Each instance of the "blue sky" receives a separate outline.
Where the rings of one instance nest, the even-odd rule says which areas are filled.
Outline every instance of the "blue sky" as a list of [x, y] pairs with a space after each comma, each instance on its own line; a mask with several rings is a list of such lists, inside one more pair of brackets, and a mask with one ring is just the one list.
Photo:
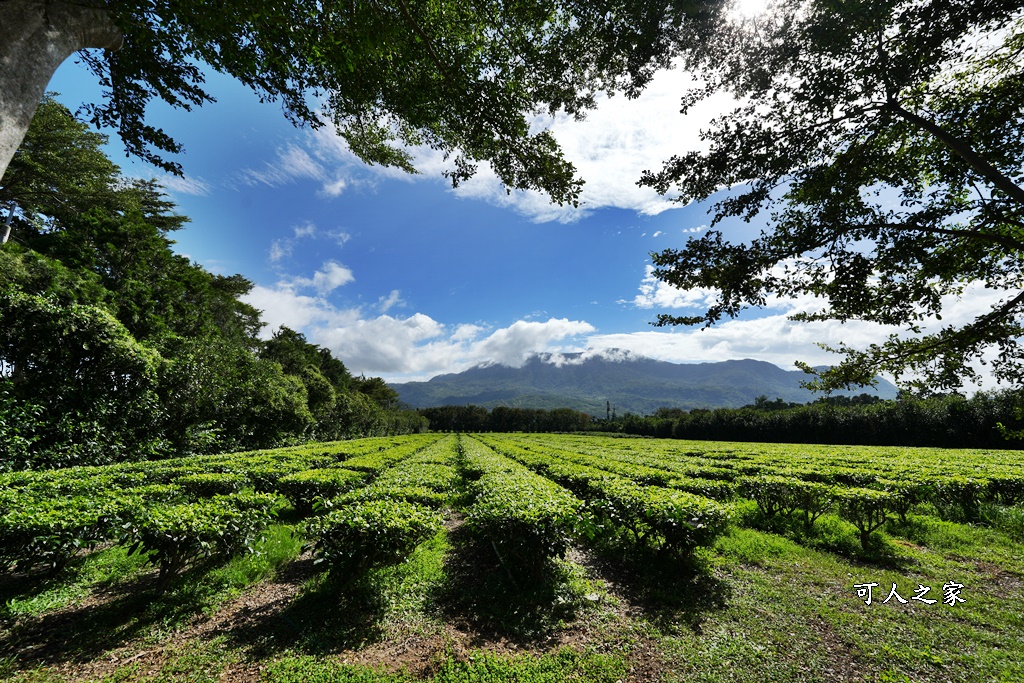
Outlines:
[[[690, 80], [684, 73], [662, 72], [640, 99], [611, 98], [583, 122], [538, 119], [537, 124], [550, 127], [586, 182], [581, 209], [554, 206], [537, 193], [506, 193], [487, 169], [455, 192], [441, 175], [445, 162], [429, 150], [413, 150], [421, 173], [415, 176], [361, 164], [329, 129], [296, 129], [286, 122], [278, 104], [260, 104], [255, 95], [228, 77], [210, 72], [207, 87], [219, 102], [188, 112], [153, 103], [148, 117], [185, 145], [183, 178], [171, 177], [135, 159], [127, 159], [115, 136], [109, 151], [127, 175], [158, 178], [191, 223], [175, 235], [177, 250], [215, 273], [240, 273], [256, 284], [247, 300], [265, 312], [266, 335], [284, 323], [329, 349], [353, 371], [397, 381], [426, 378], [488, 362], [518, 365], [534, 352], [581, 351], [606, 355], [611, 348], [680, 363], [755, 358], [790, 368], [797, 358], [816, 364], [832, 361], [814, 342], [868, 344], [888, 331], [866, 323], [791, 323], [786, 315], [818, 306], [813, 300], [781, 300], [711, 330], [653, 328], [649, 323], [661, 312], [699, 312], [711, 292], [680, 292], [652, 280], [649, 252], [678, 246], [707, 227], [704, 206], [681, 206], [635, 184], [642, 170], [658, 168], [667, 157], [699, 146], [698, 129], [729, 103], [723, 99], [710, 100], [686, 119], [677, 113], [679, 97]], [[100, 96], [93, 78], [71, 59], [59, 69], [49, 86], [71, 110]], [[991, 297], [980, 291], [943, 313], [947, 322], [976, 313]], [[733, 222], [722, 227], [730, 240], [753, 237], [758, 227]]]

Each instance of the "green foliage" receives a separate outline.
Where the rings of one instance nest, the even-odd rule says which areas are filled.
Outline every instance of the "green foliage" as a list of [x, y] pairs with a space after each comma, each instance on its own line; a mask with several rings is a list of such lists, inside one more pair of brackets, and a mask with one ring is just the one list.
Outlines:
[[209, 102], [199, 62], [236, 78], [266, 100], [279, 101], [288, 119], [297, 124], [335, 126], [351, 150], [367, 163], [394, 166], [413, 172], [408, 146], [426, 145], [454, 158], [448, 174], [455, 186], [473, 176], [478, 162], [486, 161], [509, 188], [542, 190], [560, 203], [577, 201], [581, 184], [549, 131], [533, 129], [529, 121], [540, 110], [578, 115], [596, 105], [597, 92], [625, 87], [632, 95], [651, 78], [655, 66], [666, 63], [670, 38], [685, 15], [704, 7], [563, 1], [473, 4], [406, 0], [386, 12], [373, 5], [253, 2], [224, 4], [216, 14], [197, 3], [154, 6], [129, 1], [109, 8], [109, 17], [124, 35], [122, 49], [82, 54], [84, 62], [108, 88], [104, 102], [86, 106], [94, 124], [117, 128], [128, 151], [175, 173], [181, 170], [161, 155], [181, 148], [167, 133], [145, 122], [145, 108], [155, 94], [172, 106], [188, 108]]
[[[979, 520], [979, 505], [987, 496], [989, 489], [989, 482], [984, 479], [965, 476], [950, 475], [942, 478], [934, 484], [934, 494], [932, 501], [946, 519], [954, 519], [958, 521], [975, 522]], [[1021, 480], [1017, 480], [1019, 486]]]
[[791, 517], [796, 510], [802, 510], [805, 530], [810, 531], [817, 519], [823, 514], [831, 509], [836, 499], [835, 487], [815, 481], [808, 481], [790, 476], [761, 475], [753, 477], [740, 478], [740, 487], [744, 494], [756, 502], [763, 516], [771, 517], [780, 513]]
[[687, 556], [697, 546], [709, 546], [724, 532], [730, 521], [731, 513], [728, 507], [710, 499], [683, 491], [653, 486], [640, 486], [628, 480], [604, 478], [593, 480], [589, 483], [594, 495], [589, 505], [604, 520], [630, 530], [638, 542], [647, 543], [677, 556]]
[[68, 114], [68, 110], [48, 93], [37, 108], [32, 124], [2, 177], [3, 182], [0, 186], [0, 203], [7, 205], [15, 200], [26, 214], [46, 213], [60, 220], [88, 207], [101, 205], [110, 198], [109, 188], [116, 180], [119, 170], [101, 150], [108, 139]]
[[796, 507], [797, 502], [792, 495], [792, 478], [784, 476], [762, 475], [760, 476], [742, 478], [739, 482], [740, 487], [743, 494], [755, 501], [762, 514], [769, 517], [779, 514], [790, 515]]
[[879, 490], [860, 488], [844, 488], [836, 491], [840, 517], [854, 523], [860, 532], [860, 539], [863, 550], [869, 551], [870, 535], [885, 524], [893, 504], [893, 494]]
[[592, 425], [592, 417], [587, 413], [565, 408], [556, 408], [551, 410], [498, 406], [489, 411], [485, 408], [472, 405], [464, 406], [447, 405], [420, 409], [418, 413], [428, 420], [432, 430], [450, 432], [568, 432], [588, 430]]
[[539, 573], [548, 559], [564, 553], [570, 540], [577, 534], [583, 503], [565, 489], [492, 451], [473, 439], [461, 439], [464, 458], [463, 468], [476, 480], [472, 483], [473, 503], [467, 511], [466, 526], [477, 538], [494, 544], [502, 559], [533, 574]]
[[[17, 397], [29, 415], [41, 406], [50, 420], [30, 420], [19, 429], [35, 428], [21, 437], [33, 445], [27, 458], [34, 467], [100, 463], [143, 458], [160, 445], [151, 435], [156, 404], [155, 384], [161, 357], [154, 351], [137, 342], [116, 319], [100, 307], [75, 304], [64, 306], [41, 296], [23, 293], [11, 288], [0, 292], [0, 359], [10, 371], [7, 395]], [[7, 409], [20, 410], [9, 399]]]
[[1020, 393], [1017, 389], [977, 393], [969, 398], [954, 394], [922, 398], [903, 394], [894, 401], [840, 401], [838, 397], [822, 399], [810, 404], [768, 411], [753, 408], [680, 411], [674, 418], [635, 417], [624, 422], [622, 428], [625, 433], [684, 439], [699, 439], [794, 443], [925, 446], [975, 448], [1022, 448], [1024, 442], [998, 426], [1015, 427], [1021, 423], [1015, 413], [1021, 401]]
[[27, 568], [37, 564], [52, 567], [61, 567], [76, 553], [110, 537], [122, 517], [142, 502], [138, 498], [109, 495], [100, 495], [65, 497], [35, 497], [28, 491], [25, 495], [5, 496], [0, 517], [0, 564]]
[[[764, 306], [770, 297], [817, 297], [817, 307], [792, 317], [799, 320], [862, 320], [904, 328], [862, 350], [839, 344], [843, 362], [818, 374], [814, 387], [830, 390], [871, 383], [878, 373], [891, 373], [922, 393], [956, 388], [978, 375], [974, 363], [985, 358], [994, 375], [1016, 386], [1024, 375], [1024, 348], [1020, 344], [1024, 296], [1020, 291], [1024, 210], [1024, 133], [1019, 63], [1022, 25], [1019, 2], [931, 2], [863, 0], [840, 5], [822, 0], [784, 0], [752, 22], [733, 21], [725, 15], [683, 26], [678, 66], [700, 75], [704, 84], [683, 96], [683, 112], [711, 93], [724, 90], [741, 102], [703, 133], [707, 149], [676, 155], [658, 172], [646, 172], [641, 182], [685, 202], [713, 199], [711, 229], [680, 248], [654, 254], [655, 277], [673, 287], [715, 292], [715, 301], [702, 315], [661, 315], [658, 324], [713, 324], [750, 306]], [[972, 285], [1003, 293], [1001, 299], [965, 323], [942, 322], [941, 309]], [[719, 225], [734, 219], [760, 224], [762, 234], [745, 244], [730, 243]]]
[[300, 514], [312, 513], [316, 499], [331, 499], [360, 484], [367, 478], [366, 473], [349, 469], [330, 468], [328, 469], [311, 469], [281, 477], [276, 484], [276, 490], [286, 496]]
[[45, 407], [36, 403], [20, 400], [14, 394], [12, 381], [0, 381], [0, 471], [23, 469], [32, 466], [34, 445], [41, 437], [40, 433], [44, 431], [46, 424], [43, 418]]
[[241, 552], [251, 551], [261, 532], [271, 521], [277, 501], [275, 496], [264, 494], [237, 494], [225, 496], [218, 496], [192, 503], [152, 505], [132, 511], [121, 530], [124, 542], [130, 544], [132, 552], [148, 552], [151, 561], [159, 565], [161, 577], [166, 580], [176, 575], [188, 565], [200, 559], [213, 557], [226, 558]]
[[194, 498], [208, 498], [218, 495], [227, 495], [239, 492], [248, 484], [247, 478], [243, 474], [231, 473], [206, 472], [187, 475], [175, 478], [173, 483]]
[[[14, 241], [0, 247], [0, 418], [0, 469], [75, 465], [280, 446], [313, 438], [334, 439], [423, 430], [420, 417], [383, 408], [359, 389], [341, 362], [297, 333], [283, 328], [265, 345], [256, 337], [262, 327], [257, 310], [240, 300], [253, 286], [242, 275], [216, 276], [172, 251], [169, 234], [187, 222], [154, 182], [126, 179], [102, 151], [105, 138], [89, 131], [64, 107], [48, 96], [0, 187], [0, 201], [14, 208]], [[379, 379], [359, 380], [382, 396]]]
[[335, 508], [326, 514], [307, 522], [305, 529], [306, 537], [313, 541], [315, 551], [337, 576], [351, 580], [371, 567], [402, 562], [422, 542], [437, 533], [442, 528], [443, 518], [439, 511], [404, 500], [382, 499], [349, 503]]
[[893, 495], [890, 501], [890, 509], [899, 515], [901, 521], [906, 522], [908, 514], [913, 507], [925, 501], [935, 500], [936, 490], [933, 482], [913, 476], [905, 475], [898, 479], [892, 480], [884, 478], [880, 478], [877, 483], [879, 487]]
[[735, 488], [732, 483], [708, 478], [690, 477], [680, 477], [669, 480], [669, 487], [688, 492], [719, 501], [729, 501], [735, 494]]

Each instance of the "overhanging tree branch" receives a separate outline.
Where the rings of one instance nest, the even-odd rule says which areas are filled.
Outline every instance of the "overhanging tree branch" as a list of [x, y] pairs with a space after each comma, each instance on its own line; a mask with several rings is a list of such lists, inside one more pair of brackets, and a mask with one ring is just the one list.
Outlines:
[[967, 143], [926, 118], [904, 108], [894, 98], [890, 98], [886, 105], [886, 109], [894, 113], [908, 122], [929, 133], [942, 142], [955, 154], [965, 161], [976, 172], [1018, 204], [1024, 206], [1024, 190], [983, 158]]

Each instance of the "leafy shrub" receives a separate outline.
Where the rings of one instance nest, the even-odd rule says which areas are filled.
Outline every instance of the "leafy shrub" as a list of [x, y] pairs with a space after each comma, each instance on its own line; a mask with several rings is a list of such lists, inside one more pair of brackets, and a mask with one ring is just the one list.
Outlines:
[[836, 496], [839, 506], [840, 516], [856, 525], [859, 531], [862, 548], [867, 552], [870, 539], [870, 534], [884, 525], [888, 518], [888, 513], [892, 508], [895, 496], [889, 492], [872, 489], [852, 487], [836, 489]]
[[7, 492], [0, 504], [6, 504], [0, 520], [0, 565], [13, 565], [22, 569], [40, 564], [52, 567], [61, 567], [81, 549], [91, 547], [100, 542], [108, 540], [122, 517], [141, 505], [141, 498], [109, 492], [103, 495], [39, 498], [23, 492]]
[[306, 523], [307, 538], [314, 539], [314, 550], [319, 556], [318, 562], [326, 562], [335, 575], [353, 578], [371, 567], [401, 562], [423, 541], [439, 531], [443, 523], [443, 517], [439, 512], [422, 505], [400, 500], [369, 500], [342, 505], [321, 516]]
[[133, 511], [123, 526], [123, 541], [130, 545], [130, 552], [151, 552], [150, 561], [159, 565], [161, 578], [165, 580], [177, 574], [188, 565], [205, 558], [225, 558], [251, 549], [262, 531], [272, 520], [277, 497], [266, 494], [237, 494], [215, 497], [191, 503], [151, 505]]
[[695, 547], [711, 545], [717, 537], [724, 532], [730, 521], [730, 510], [727, 506], [707, 498], [684, 491], [661, 487], [639, 485], [634, 482], [620, 478], [594, 480], [590, 483], [595, 495], [590, 505], [602, 517], [632, 532], [637, 541], [658, 546], [667, 552], [682, 556], [691, 552]]
[[1024, 473], [1018, 474], [993, 475], [988, 477], [987, 496], [990, 500], [998, 501], [1004, 505], [1013, 505], [1020, 502], [1024, 502]]
[[318, 498], [331, 499], [361, 484], [367, 477], [367, 473], [338, 468], [324, 468], [307, 470], [280, 478], [278, 482], [278, 491], [289, 499], [300, 514], [308, 515], [313, 512], [314, 502]]
[[938, 478], [934, 481], [932, 502], [945, 520], [975, 522], [979, 520], [979, 505], [986, 498], [988, 486], [988, 480], [959, 475], [951, 475]]
[[896, 480], [881, 478], [877, 479], [877, 485], [883, 490], [892, 494], [889, 503], [889, 509], [897, 514], [902, 522], [906, 522], [909, 511], [918, 504], [934, 499], [936, 494], [934, 484], [929, 481], [907, 476]]
[[211, 473], [192, 474], [180, 477], [174, 480], [174, 484], [178, 486], [193, 498], [207, 498], [217, 495], [227, 495], [241, 491], [249, 481], [244, 475], [232, 473]]
[[682, 477], [669, 480], [669, 487], [720, 501], [729, 501], [735, 494], [735, 486], [727, 481], [699, 478]]
[[548, 558], [564, 554], [570, 540], [577, 534], [583, 503], [561, 486], [494, 452], [476, 441], [467, 439], [464, 443], [465, 469], [480, 474], [473, 484], [474, 502], [467, 512], [466, 527], [480, 540], [492, 543], [502, 561], [507, 561], [536, 576], [540, 573]]
[[740, 490], [748, 497], [755, 501], [764, 516], [770, 517], [780, 514], [790, 516], [796, 508], [798, 502], [793, 495], [793, 478], [789, 477], [773, 475], [759, 475], [761, 476], [743, 477], [739, 480]]

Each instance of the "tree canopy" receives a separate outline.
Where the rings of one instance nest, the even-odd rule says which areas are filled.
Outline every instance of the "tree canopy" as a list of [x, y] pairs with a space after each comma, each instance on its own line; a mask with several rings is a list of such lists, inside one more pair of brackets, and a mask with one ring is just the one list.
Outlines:
[[151, 182], [125, 179], [100, 149], [106, 138], [92, 132], [60, 104], [47, 97], [10, 167], [0, 198], [14, 205], [13, 240], [0, 247], [0, 425], [0, 469], [97, 463], [192, 453], [269, 447], [311, 439], [327, 440], [422, 430], [424, 418], [393, 406], [393, 393], [379, 378], [353, 379], [343, 362], [297, 333], [282, 327], [269, 341], [260, 340], [260, 312], [238, 299], [253, 287], [242, 275], [216, 276], [172, 251], [171, 235], [187, 221]]
[[[976, 376], [972, 363], [989, 362], [996, 377], [1019, 386], [1024, 376], [1024, 351], [1021, 346], [1024, 293], [1024, 2], [1001, 0], [843, 0], [779, 0], [771, 12], [744, 23], [721, 14], [716, 20], [690, 26], [679, 65], [701, 75], [706, 84], [684, 97], [684, 111], [712, 91], [732, 92], [740, 103], [701, 133], [708, 149], [674, 156], [659, 170], [646, 172], [640, 182], [686, 202], [713, 199], [711, 229], [683, 247], [653, 254], [656, 278], [679, 288], [707, 288], [718, 297], [701, 316], [660, 315], [657, 325], [714, 324], [751, 306], [764, 306], [771, 295], [820, 297], [820, 310], [793, 316], [802, 320], [865, 320], [904, 328], [864, 350], [840, 345], [843, 361], [821, 373], [811, 386], [828, 389], [868, 383], [880, 372], [889, 372], [920, 390], [954, 389]], [[1000, 302], [963, 324], [937, 322], [950, 298], [963, 294], [972, 283], [1002, 294]], [[763, 227], [759, 236], [748, 243], [732, 243], [719, 223], [737, 217]]]
[[[355, 153], [365, 161], [413, 170], [405, 145], [426, 145], [455, 156], [450, 176], [455, 185], [473, 174], [477, 161], [488, 161], [508, 188], [541, 189], [558, 202], [576, 201], [581, 183], [549, 132], [531, 128], [532, 116], [540, 110], [578, 115], [595, 104], [594, 93], [645, 83], [656, 66], [663, 65], [675, 30], [687, 13], [701, 11], [709, 3], [692, 0], [651, 3], [640, 0], [472, 0], [361, 0], [354, 2], [231, 0], [212, 6], [193, 0], [96, 0], [78, 5], [48, 0], [4, 0], [0, 14], [0, 82], [11, 94], [0, 94], [0, 109], [29, 97], [33, 108], [50, 74], [28, 95], [30, 87], [4, 79], [27, 70], [41, 41], [86, 37], [70, 49], [106, 47], [102, 52], [82, 52], [82, 58], [104, 87], [105, 101], [86, 105], [92, 123], [117, 129], [128, 151], [175, 173], [181, 168], [166, 156], [181, 150], [171, 135], [146, 121], [146, 107], [154, 97], [185, 110], [213, 100], [204, 88], [203, 63], [238, 79], [266, 100], [279, 102], [291, 122], [314, 126], [333, 123]], [[62, 43], [49, 52], [69, 48]]]

